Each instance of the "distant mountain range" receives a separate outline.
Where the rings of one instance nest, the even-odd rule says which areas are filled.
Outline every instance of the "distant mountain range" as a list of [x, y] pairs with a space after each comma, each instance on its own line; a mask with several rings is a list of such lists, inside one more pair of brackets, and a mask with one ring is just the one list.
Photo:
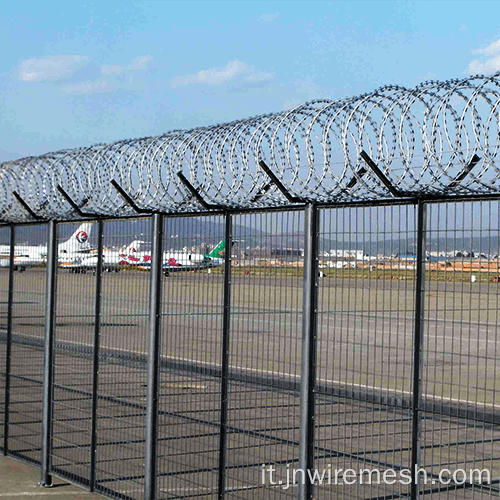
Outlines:
[[[164, 229], [165, 246], [172, 248], [181, 248], [185, 246], [193, 246], [201, 244], [214, 245], [224, 238], [225, 232], [225, 225], [221, 217], [214, 216], [201, 218], [185, 217], [166, 218]], [[105, 222], [103, 239], [105, 246], [112, 246], [119, 247], [127, 244], [135, 240], [150, 240], [151, 222], [147, 219], [132, 219], [128, 220], [113, 220]], [[46, 225], [21, 225], [16, 228], [16, 243], [27, 245], [46, 245], [48, 233]], [[63, 241], [71, 236], [80, 224], [76, 223], [61, 223], [58, 227], [60, 241]], [[244, 234], [251, 234], [253, 238], [257, 238], [266, 233], [258, 229], [239, 225], [233, 225], [233, 233]], [[0, 228], [0, 244], [8, 244], [10, 232], [8, 228]], [[94, 224], [88, 241], [93, 245], [97, 245], [96, 224]]]
[[[225, 226], [221, 217], [179, 217], [167, 219], [164, 230], [165, 248], [172, 249], [202, 245], [212, 246], [225, 237]], [[416, 253], [416, 243], [414, 238], [401, 238], [401, 233], [395, 233], [392, 238], [389, 232], [384, 232], [376, 240], [373, 233], [342, 233], [335, 239], [331, 233], [320, 237], [320, 251], [358, 249], [369, 255], [382, 254], [388, 255], [392, 254], [409, 255]], [[472, 236], [465, 231], [465, 236], [461, 237], [460, 232], [448, 231], [441, 231], [428, 237], [426, 247], [427, 251], [442, 251], [463, 250], [488, 253], [492, 255], [500, 253], [500, 235], [496, 232], [484, 231], [482, 236], [477, 230]], [[290, 248], [295, 249], [303, 249], [305, 244], [302, 228], [296, 232], [278, 232], [273, 234], [254, 227], [233, 224], [233, 238], [241, 249], [263, 247], [274, 249]], [[151, 223], [147, 218], [122, 221], [110, 221], [105, 223], [104, 245], [119, 247], [127, 244], [134, 240], [150, 240]], [[18, 226], [16, 239], [18, 244], [41, 245], [46, 244], [47, 231], [46, 226]], [[60, 240], [66, 240], [76, 229], [79, 224], [60, 224], [59, 229]], [[8, 244], [9, 229], [0, 229], [0, 244]], [[95, 224], [89, 239], [91, 244], [96, 245]]]

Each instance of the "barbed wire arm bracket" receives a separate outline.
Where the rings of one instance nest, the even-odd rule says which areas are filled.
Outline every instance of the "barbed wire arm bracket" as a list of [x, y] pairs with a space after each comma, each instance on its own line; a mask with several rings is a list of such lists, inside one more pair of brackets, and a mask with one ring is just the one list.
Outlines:
[[257, 202], [260, 198], [266, 194], [273, 185], [272, 181], [261, 188], [257, 194], [249, 201], [252, 203], [253, 203]]
[[38, 220], [42, 220], [43, 218], [35, 213], [31, 208], [23, 199], [19, 194], [17, 191], [13, 191], [12, 194], [23, 207], [30, 215], [33, 219]]
[[110, 182], [111, 184], [118, 192], [127, 203], [133, 210], [139, 214], [151, 214], [152, 212], [151, 210], [139, 208], [134, 201], [118, 183], [113, 179]]
[[366, 167], [361, 167], [351, 179], [346, 186], [346, 189], [352, 189], [357, 183], [364, 175], [367, 171]]
[[202, 207], [208, 210], [219, 210], [225, 208], [221, 206], [216, 204], [210, 204], [205, 201], [200, 194], [196, 189], [184, 175], [182, 172], [177, 172], [177, 175], [182, 183], [190, 192]]
[[459, 185], [461, 181], [465, 178], [481, 159], [477, 154], [474, 154], [474, 155], [467, 166], [463, 169], [447, 187], [447, 189], [453, 189]]
[[383, 173], [378, 167], [375, 163], [363, 149], [360, 154], [361, 158], [363, 159], [366, 164], [371, 170], [379, 179], [394, 197], [404, 197], [406, 194], [397, 189]]
[[303, 203], [304, 201], [302, 198], [291, 195], [285, 187], [277, 177], [270, 169], [264, 161], [260, 159], [259, 164], [261, 168], [281, 192], [290, 203]]
[[[83, 212], [80, 207], [76, 204], [64, 189], [59, 185], [57, 185], [57, 189], [64, 198], [77, 214], [82, 217], [93, 217], [97, 218], [101, 217], [100, 215], [91, 213]], [[87, 200], [83, 203], [85, 204], [88, 200]]]

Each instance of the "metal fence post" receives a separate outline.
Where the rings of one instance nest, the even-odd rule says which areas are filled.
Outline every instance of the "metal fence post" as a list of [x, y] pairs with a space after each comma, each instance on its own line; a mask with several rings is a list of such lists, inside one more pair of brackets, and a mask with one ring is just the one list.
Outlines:
[[94, 335], [93, 358], [92, 402], [92, 415], [91, 444], [90, 471], [90, 491], [94, 491], [96, 483], [96, 464], [97, 442], [97, 414], [98, 394], [99, 354], [101, 326], [101, 308], [102, 286], [103, 239], [103, 223], [102, 219], [98, 219], [97, 259], [94, 310]]
[[156, 500], [157, 448], [158, 400], [160, 346], [161, 336], [161, 307], [163, 248], [163, 216], [155, 213], [152, 217], [152, 248], [150, 290], [149, 321], [147, 378], [146, 421], [145, 452], [145, 482], [144, 486], [145, 500]]
[[224, 267], [223, 315], [222, 344], [221, 390], [221, 405], [219, 451], [218, 486], [218, 498], [222, 500], [225, 496], [226, 480], [227, 438], [228, 396], [229, 381], [228, 379], [229, 365], [230, 332], [231, 324], [231, 262], [232, 240], [232, 217], [230, 213], [226, 211], [225, 218], [225, 239], [226, 245]]
[[14, 262], [15, 240], [15, 226], [10, 224], [10, 243], [9, 266], [8, 299], [7, 320], [5, 364], [5, 390], [4, 413], [4, 419], [3, 454], [7, 456], [8, 452], [9, 428], [10, 391], [11, 351], [12, 335], [13, 296], [14, 290]]
[[305, 211], [305, 240], [304, 263], [303, 300], [302, 341], [300, 392], [300, 417], [299, 440], [299, 469], [303, 472], [298, 475], [299, 480], [297, 498], [301, 500], [313, 500], [313, 484], [309, 481], [308, 470], [312, 471], [314, 467], [315, 398], [316, 353], [317, 333], [318, 273], [318, 239], [319, 219], [318, 208], [313, 204], [308, 204]]
[[424, 304], [425, 264], [426, 232], [426, 203], [420, 199], [417, 204], [417, 236], [416, 275], [414, 305], [414, 312], [415, 316], [414, 325], [413, 356], [413, 385], [412, 408], [412, 435], [411, 472], [412, 479], [411, 488], [411, 500], [417, 500], [420, 496], [420, 474], [416, 474], [421, 462], [421, 414], [422, 384], [422, 377], [424, 337], [423, 326]]
[[47, 259], [45, 324], [44, 347], [43, 385], [42, 420], [42, 439], [41, 462], [41, 486], [48, 487], [52, 486], [52, 478], [49, 473], [51, 464], [52, 424], [53, 396], [53, 364], [54, 348], [56, 283], [57, 261], [57, 227], [56, 222], [52, 220], [49, 224], [48, 246]]

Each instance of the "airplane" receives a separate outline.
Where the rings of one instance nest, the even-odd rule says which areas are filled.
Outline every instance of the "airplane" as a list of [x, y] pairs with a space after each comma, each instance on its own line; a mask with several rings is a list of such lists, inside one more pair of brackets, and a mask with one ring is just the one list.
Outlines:
[[164, 276], [168, 276], [170, 272], [177, 272], [208, 269], [213, 266], [211, 257], [209, 255], [188, 253], [189, 252], [163, 252], [162, 268]]
[[[221, 256], [224, 252], [225, 246], [225, 240], [221, 240], [209, 254], [199, 254], [185, 251], [163, 252], [162, 263], [163, 272], [167, 277], [170, 272], [175, 272], [201, 270], [222, 265], [224, 260]], [[119, 272], [122, 266], [126, 266], [149, 270], [151, 267], [151, 250], [140, 250], [148, 243], [141, 240], [134, 240], [123, 251], [103, 251], [103, 270]], [[83, 259], [76, 265], [83, 274], [88, 270], [95, 270], [97, 266], [97, 256], [94, 255]]]
[[[207, 257], [211, 259], [212, 267], [216, 267], [224, 265], [225, 239], [223, 239], [217, 244], [211, 252], [205, 255]], [[233, 245], [236, 243], [233, 241]]]
[[[149, 262], [151, 258], [149, 253], [147, 251], [139, 252], [137, 249], [144, 245], [147, 242], [140, 240], [135, 240], [122, 250], [111, 250], [103, 249], [103, 270], [110, 272], [119, 272], [122, 265], [123, 266], [136, 266], [140, 264]], [[89, 269], [95, 271], [98, 259], [97, 255], [94, 255], [83, 258], [80, 262], [75, 262], [74, 267], [74, 272], [85, 274]]]
[[[224, 265], [224, 256], [226, 245], [226, 241], [225, 238], [214, 247], [210, 253], [202, 255], [198, 254], [178, 253], [180, 252], [170, 253], [164, 253], [163, 258], [163, 266], [162, 266], [164, 275], [168, 276], [170, 272], [174, 272], [194, 270], [200, 270], [207, 269]], [[236, 243], [233, 240], [233, 245]]]
[[[69, 267], [84, 256], [88, 255], [93, 250], [88, 241], [92, 225], [91, 223], [82, 223], [76, 230], [66, 241], [58, 244], [58, 262], [60, 267]], [[25, 271], [27, 267], [32, 267], [45, 265], [47, 261], [47, 245], [41, 245], [35, 246], [31, 245], [16, 245], [14, 257], [14, 270], [21, 272]], [[0, 267], [9, 267], [10, 245], [0, 245]]]

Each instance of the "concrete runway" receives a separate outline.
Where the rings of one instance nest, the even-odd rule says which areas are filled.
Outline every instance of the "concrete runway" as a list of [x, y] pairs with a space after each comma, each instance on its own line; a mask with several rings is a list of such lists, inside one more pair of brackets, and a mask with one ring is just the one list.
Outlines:
[[[320, 286], [318, 344], [317, 447], [318, 461], [342, 464], [408, 464], [411, 427], [408, 411], [400, 403], [412, 395], [413, 281], [321, 279]], [[297, 456], [299, 402], [294, 386], [300, 376], [302, 279], [243, 276], [233, 278], [230, 365], [235, 374], [245, 374], [244, 380], [231, 382], [229, 403], [228, 486], [235, 489], [230, 498], [293, 498], [295, 491], [261, 490], [260, 463], [293, 461]], [[499, 345], [497, 320], [500, 289], [498, 285], [429, 282], [425, 294], [423, 397], [431, 405], [423, 417], [423, 462], [430, 471], [451, 464], [490, 464], [494, 476], [500, 476], [498, 463], [500, 433], [495, 425], [481, 423], [480, 412], [496, 413], [499, 409], [497, 360]], [[220, 383], [207, 369], [221, 366], [222, 284], [221, 276], [186, 273], [163, 278], [163, 296], [160, 446], [162, 476], [157, 483], [167, 498], [191, 498], [196, 494], [210, 498], [216, 485]], [[149, 273], [132, 270], [103, 274], [103, 306], [101, 337], [102, 352], [115, 353], [101, 358], [100, 376], [98, 474], [101, 484], [134, 498], [141, 498], [145, 388], [145, 371], [140, 359], [146, 353], [149, 288]], [[93, 344], [93, 310], [94, 276], [58, 272], [55, 383], [54, 465], [78, 477], [88, 476], [91, 374], [91, 359], [84, 351]], [[15, 277], [14, 332], [18, 341], [13, 347], [14, 392], [11, 436], [18, 452], [36, 460], [39, 426], [41, 365], [44, 353], [31, 341], [42, 338], [44, 318], [44, 270], [31, 269]], [[432, 405], [445, 404], [471, 408], [479, 417], [474, 420], [432, 415]], [[366, 498], [385, 495], [388, 487], [359, 488], [344, 498]], [[320, 389], [324, 386], [352, 392], [353, 398], [340, 398]], [[317, 498], [342, 498], [340, 490], [325, 486]], [[369, 394], [386, 395], [386, 404], [369, 399]], [[6, 290], [6, 273], [0, 270], [0, 290]], [[0, 313], [4, 319], [6, 294], [2, 295]]]
[[[411, 390], [411, 369], [413, 350], [413, 283], [384, 280], [325, 280], [320, 281], [318, 368], [318, 378], [322, 381], [373, 388], [404, 394]], [[430, 398], [454, 400], [485, 407], [500, 408], [494, 393], [498, 377], [495, 367], [499, 346], [497, 319], [500, 303], [500, 287], [496, 285], [449, 283], [430, 283], [425, 293], [424, 334], [424, 393]], [[302, 295], [301, 280], [296, 278], [265, 279], [244, 276], [233, 278], [231, 338], [231, 363], [236, 368], [294, 376], [300, 376], [300, 354]], [[188, 360], [203, 364], [220, 364], [222, 316], [222, 277], [190, 273], [169, 276], [163, 283], [163, 332], [162, 355], [168, 358]], [[146, 349], [149, 287], [149, 273], [137, 271], [105, 274], [103, 281], [102, 347], [144, 353]], [[58, 279], [56, 339], [72, 343], [90, 345], [93, 341], [93, 304], [94, 276], [76, 275], [62, 271]], [[15, 308], [15, 332], [38, 336], [43, 324], [44, 275], [39, 269], [16, 275], [19, 282]]]

